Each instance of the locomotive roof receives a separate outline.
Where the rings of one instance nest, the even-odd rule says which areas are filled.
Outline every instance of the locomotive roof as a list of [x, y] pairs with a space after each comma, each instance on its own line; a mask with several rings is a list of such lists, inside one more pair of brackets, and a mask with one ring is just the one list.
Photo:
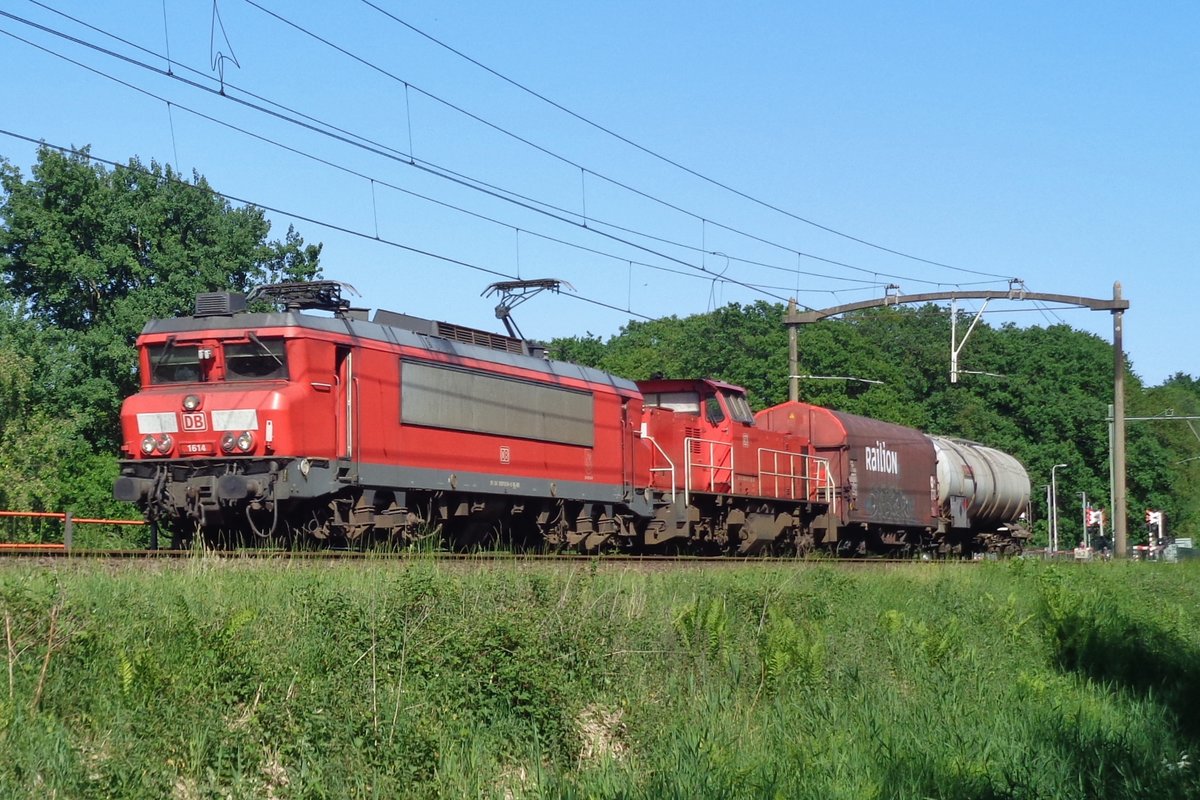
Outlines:
[[[185, 316], [147, 321], [141, 335], [174, 335], [211, 331], [215, 333], [290, 327], [377, 341], [467, 358], [610, 386], [625, 393], [640, 393], [634, 382], [600, 370], [568, 362], [552, 360], [449, 339], [430, 332], [436, 330], [436, 323], [418, 318], [386, 312], [377, 315], [376, 322], [346, 316], [326, 317], [292, 311], [278, 312], [245, 312], [228, 315], [196, 317]], [[413, 326], [427, 329], [421, 332], [384, 321], [403, 321]]]
[[643, 392], [653, 392], [668, 391], [681, 388], [698, 388], [702, 386], [707, 386], [713, 389], [720, 390], [735, 394], [746, 394], [746, 388], [711, 378], [681, 379], [652, 378], [644, 380], [637, 381], [637, 385]]

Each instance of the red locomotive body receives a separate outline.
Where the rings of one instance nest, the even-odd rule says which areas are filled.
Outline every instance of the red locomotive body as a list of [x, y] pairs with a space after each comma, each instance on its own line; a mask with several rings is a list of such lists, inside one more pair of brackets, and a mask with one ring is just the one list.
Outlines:
[[713, 380], [654, 380], [638, 382], [647, 412], [643, 435], [652, 445], [652, 485], [657, 491], [675, 491], [678, 513], [672, 518], [662, 514], [646, 538], [652, 545], [682, 538], [708, 543], [718, 549], [751, 553], [795, 547], [798, 532], [836, 501], [835, 485], [826, 460], [816, 456], [805, 438], [758, 427], [742, 388]]
[[485, 539], [492, 530], [515, 526], [553, 540], [569, 527], [590, 534], [617, 503], [650, 515], [649, 501], [633, 495], [636, 465], [635, 422], [641, 415], [641, 397], [632, 383], [598, 371], [529, 356], [520, 340], [382, 312], [371, 322], [345, 314], [329, 318], [297, 313], [244, 313], [235, 297], [207, 298], [194, 317], [150, 322], [139, 339], [144, 388], [123, 405], [122, 420], [126, 455], [114, 494], [143, 506], [152, 520], [167, 524], [180, 540], [196, 530], [227, 539], [250, 530], [264, 536], [356, 539], [367, 531], [404, 538], [439, 525], [446, 534], [464, 541]]
[[[1015, 518], [1028, 502], [1028, 478], [1014, 458], [970, 443], [932, 439], [913, 429], [795, 402], [752, 414], [743, 389], [714, 380], [649, 380], [637, 384], [601, 371], [547, 359], [526, 341], [383, 311], [372, 317], [346, 307], [326, 283], [274, 287], [283, 312], [247, 312], [241, 295], [201, 295], [194, 316], [149, 322], [139, 340], [143, 388], [123, 405], [124, 458], [114, 496], [140, 505], [149, 520], [170, 530], [177, 546], [196, 534], [223, 544], [256, 539], [356, 541], [375, 538], [404, 543], [431, 535], [459, 548], [501, 540], [538, 547], [638, 551], [673, 549], [711, 553], [801, 552], [817, 546], [849, 552], [906, 548], [952, 550], [1002, 549], [1012, 543]], [[1004, 487], [981, 474], [986, 467], [1003, 476]], [[300, 313], [309, 307], [330, 310], [333, 316]]]

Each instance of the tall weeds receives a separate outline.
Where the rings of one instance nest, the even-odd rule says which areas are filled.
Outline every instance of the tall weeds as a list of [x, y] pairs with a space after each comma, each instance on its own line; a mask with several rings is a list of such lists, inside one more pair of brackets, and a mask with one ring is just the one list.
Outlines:
[[1069, 570], [1019, 562], [949, 570], [929, 566], [849, 573], [812, 565], [648, 574], [600, 564], [566, 572], [523, 562], [481, 561], [450, 570], [424, 559], [334, 566], [283, 562], [248, 565], [199, 556], [184, 564], [116, 569], [67, 564], [45, 569], [11, 565], [0, 572], [6, 686], [0, 688], [0, 797], [371, 797], [786, 798], [1199, 797], [1197, 709], [1200, 567], [1119, 564]]

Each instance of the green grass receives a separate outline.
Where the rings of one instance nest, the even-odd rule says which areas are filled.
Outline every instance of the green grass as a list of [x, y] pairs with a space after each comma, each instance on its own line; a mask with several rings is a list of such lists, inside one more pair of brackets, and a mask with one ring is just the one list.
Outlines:
[[422, 559], [334, 564], [288, 561], [249, 564], [199, 556], [180, 563], [117, 567], [68, 562], [44, 568], [12, 564], [1, 569], [0, 790], [1, 797], [292, 798], [391, 797], [744, 798], [1114, 798], [1199, 796], [1200, 624], [1198, 565], [1108, 564], [1050, 566], [1024, 561], [982, 565], [889, 567], [845, 572], [829, 566], [741, 566], [712, 571], [643, 572], [599, 563], [570, 570], [508, 560], [449, 567]]

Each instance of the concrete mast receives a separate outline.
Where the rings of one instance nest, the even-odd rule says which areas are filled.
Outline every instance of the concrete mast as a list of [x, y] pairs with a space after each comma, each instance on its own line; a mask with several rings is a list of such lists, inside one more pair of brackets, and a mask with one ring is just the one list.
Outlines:
[[1119, 281], [1113, 284], [1113, 323], [1114, 381], [1112, 457], [1113, 461], [1113, 525], [1115, 552], [1118, 557], [1127, 557], [1125, 427], [1124, 371], [1125, 367], [1123, 348], [1123, 310], [1126, 305], [1122, 301], [1122, 287]]

